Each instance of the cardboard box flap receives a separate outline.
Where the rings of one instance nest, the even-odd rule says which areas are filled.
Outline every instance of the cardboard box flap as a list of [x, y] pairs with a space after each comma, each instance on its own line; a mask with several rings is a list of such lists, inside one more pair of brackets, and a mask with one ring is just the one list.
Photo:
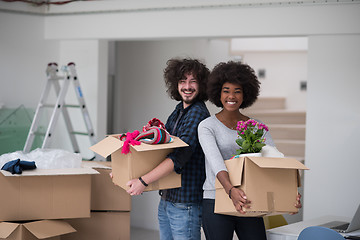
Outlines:
[[[229, 174], [230, 182], [231, 182], [233, 186], [240, 186], [242, 181], [243, 171], [244, 159], [238, 158], [233, 159], [225, 160], [225, 164], [228, 170]], [[216, 177], [215, 187], [216, 189], [223, 188], [222, 184], [219, 182], [217, 178]], [[239, 171], [230, 171], [230, 169], [236, 169]]]
[[98, 174], [100, 173], [91, 168], [65, 168], [63, 169], [41, 169], [27, 170], [22, 172], [22, 174], [13, 174], [9, 172], [4, 170], [0, 170], [2, 174], [6, 177], [16, 177], [37, 176], [50, 176], [71, 175], [87, 175]]
[[15, 231], [19, 224], [6, 222], [0, 222], [0, 239], [5, 239], [7, 238]]
[[299, 169], [308, 170], [308, 168], [303, 164], [297, 160], [293, 158], [278, 158], [258, 157], [246, 157], [256, 164], [258, 166], [262, 168], [270, 168], [289, 169]]
[[91, 150], [105, 158], [107, 157], [114, 152], [119, 149], [123, 146], [123, 142], [116, 138], [111, 136], [108, 136], [101, 141], [94, 145], [89, 148]]
[[76, 232], [76, 230], [68, 223], [64, 221], [58, 220], [45, 220], [41, 221], [38, 221], [26, 223], [24, 225], [33, 235], [39, 239], [44, 239], [61, 235], [69, 233]]
[[134, 149], [139, 152], [145, 151], [149, 151], [165, 149], [174, 148], [184, 147], [189, 146], [179, 138], [172, 135], [173, 141], [169, 143], [159, 144], [150, 144], [142, 143], [139, 145], [130, 146]]
[[[90, 147], [91, 150], [102, 156], [106, 158], [107, 157], [114, 152], [121, 148], [122, 148], [124, 142], [112, 136], [109, 136], [104, 139], [96, 144]], [[150, 144], [142, 143], [139, 145], [129, 145], [131, 146], [131, 150], [134, 149], [139, 152], [144, 151], [149, 151], [165, 149], [182, 147], [189, 146], [179, 138], [174, 136], [172, 136], [173, 140], [172, 142], [163, 144]]]
[[111, 169], [111, 162], [106, 162], [90, 161], [82, 161], [82, 167], [86, 167], [96, 169]]

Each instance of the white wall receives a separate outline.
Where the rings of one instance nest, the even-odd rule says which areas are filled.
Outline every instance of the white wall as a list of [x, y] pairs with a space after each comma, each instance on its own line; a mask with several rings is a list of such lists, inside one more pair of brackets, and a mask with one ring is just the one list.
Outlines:
[[[358, 98], [354, 91], [359, 88], [358, 83], [349, 81], [358, 77], [359, 48], [358, 46], [360, 30], [357, 23], [360, 22], [360, 5], [358, 1], [351, 3], [322, 3], [291, 5], [269, 5], [250, 7], [199, 7], [195, 9], [182, 8], [163, 10], [116, 11], [110, 13], [54, 15], [45, 17], [45, 24], [43, 29], [43, 19], [38, 16], [26, 16], [1, 12], [0, 17], [1, 38], [0, 45], [0, 69], [3, 76], [1, 80], [1, 101], [15, 105], [26, 102], [35, 105], [41, 89], [33, 88], [34, 84], [42, 85], [43, 76], [44, 66], [55, 56], [60, 59], [60, 46], [58, 41], [67, 39], [76, 40], [115, 39], [119, 40], [148, 39], [162, 39], [192, 37], [245, 37], [268, 36], [310, 36], [309, 46], [308, 69], [307, 122], [306, 163], [311, 169], [305, 178], [304, 217], [309, 218], [327, 214], [340, 214], [351, 217], [354, 207], [359, 203], [360, 193], [356, 187], [359, 165], [355, 158], [357, 152], [353, 143], [348, 144], [349, 137], [357, 137], [359, 132], [355, 124], [359, 122]], [[332, 129], [337, 120], [344, 121], [353, 128], [354, 132], [347, 130], [335, 133]], [[348, 184], [349, 177], [352, 183], [344, 192], [339, 190], [340, 183]], [[338, 178], [339, 184], [333, 187], [330, 177]], [[329, 178], [321, 187], [315, 182]], [[153, 220], [153, 216], [144, 214], [143, 218]], [[78, 2], [75, 6], [80, 7], [88, 2]], [[35, 79], [29, 83], [29, 70], [33, 71], [30, 78]], [[19, 86], [25, 86], [23, 90], [18, 90]], [[339, 64], [339, 68], [334, 67], [335, 62]], [[129, 124], [129, 128], [139, 127], [135, 126]], [[323, 163], [327, 163], [327, 167], [322, 167]], [[329, 110], [339, 111], [334, 114]], [[324, 143], [320, 136], [329, 143]], [[34, 95], [29, 93], [29, 88]]]
[[360, 96], [359, 92], [360, 86], [359, 78], [360, 74], [360, 34], [355, 35], [343, 35], [313, 36], [309, 38], [309, 62], [308, 103], [306, 137], [306, 165], [311, 169], [305, 173], [305, 185], [304, 219], [309, 219], [323, 215], [336, 215], [352, 217], [357, 207], [360, 203], [360, 193], [359, 189], [360, 177], [359, 171], [360, 167], [359, 146], [360, 124]]
[[[70, 14], [64, 15], [56, 15], [56, 7], [49, 8], [50, 14], [45, 21], [45, 38], [50, 39], [68, 38], [85, 39], [120, 39], [124, 40], [199, 37], [239, 37], [244, 36], [248, 37], [277, 36], [303, 36], [309, 34], [328, 34], [332, 33], [343, 34], [351, 33], [359, 30], [355, 23], [359, 22], [359, 11], [360, 5], [358, 1], [351, 3], [334, 3], [327, 1], [304, 1], [305, 3], [293, 0], [289, 1], [277, 1], [279, 5], [270, 0], [254, 0], [249, 4], [241, 4], [236, 0], [218, 1], [220, 0], [208, 1], [202, 0], [197, 7], [193, 8], [188, 6], [197, 5], [197, 1], [154, 1], [133, 1], [129, 3], [125, 1], [104, 1], [107, 6], [106, 10], [91, 15], [91, 11], [85, 14], [71, 14], [77, 11], [83, 12], [81, 5], [101, 5], [100, 1], [85, 3], [80, 2], [70, 5], [57, 7], [66, 8]], [[143, 6], [133, 6], [142, 4]], [[61, 13], [67, 13], [60, 10]], [[101, 7], [96, 7], [101, 10]]]
[[307, 82], [307, 51], [282, 51], [278, 52], [270, 51], [268, 52], [248, 52], [243, 54], [243, 59], [258, 73], [259, 69], [263, 69], [267, 72], [265, 78], [259, 78], [261, 85], [260, 97], [282, 97], [286, 98], [286, 107], [288, 110], [301, 111], [306, 111], [306, 98], [307, 92], [300, 89], [300, 83], [303, 81]]
[[4, 107], [13, 108], [23, 104], [27, 107], [35, 107], [40, 99], [40, 95], [46, 82], [46, 76], [45, 72], [47, 64], [50, 62], [57, 61], [59, 57], [59, 41], [55, 40], [45, 40], [43, 36], [44, 32], [44, 17], [16, 14], [11, 14], [0, 12], [0, 70], [1, 74], [0, 81], [0, 102], [4, 103]]

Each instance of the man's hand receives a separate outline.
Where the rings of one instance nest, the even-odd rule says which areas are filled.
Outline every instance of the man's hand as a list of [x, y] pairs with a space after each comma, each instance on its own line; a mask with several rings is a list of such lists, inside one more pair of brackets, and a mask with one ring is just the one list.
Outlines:
[[145, 188], [145, 187], [141, 182], [139, 179], [133, 179], [129, 181], [128, 181], [126, 185], [130, 187], [129, 188], [127, 191], [131, 196], [135, 195], [139, 195], [142, 194]]

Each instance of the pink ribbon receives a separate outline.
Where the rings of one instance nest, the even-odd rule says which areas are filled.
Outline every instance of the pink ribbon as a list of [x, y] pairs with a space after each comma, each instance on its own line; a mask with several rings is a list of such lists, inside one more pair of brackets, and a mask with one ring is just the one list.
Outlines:
[[128, 132], [126, 135], [126, 139], [123, 145], [121, 153], [126, 154], [128, 154], [130, 151], [130, 145], [140, 145], [141, 143], [140, 141], [136, 141], [135, 138], [141, 133], [137, 130], [133, 131], [135, 132]]

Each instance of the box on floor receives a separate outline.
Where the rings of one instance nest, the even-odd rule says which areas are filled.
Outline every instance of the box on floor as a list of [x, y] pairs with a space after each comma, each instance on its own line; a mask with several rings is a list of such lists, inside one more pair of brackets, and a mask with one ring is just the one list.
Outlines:
[[[117, 138], [117, 135], [107, 137], [98, 143], [89, 148], [105, 158], [111, 155], [113, 178], [113, 182], [126, 190], [129, 188], [125, 185], [129, 180], [140, 177], [153, 169], [165, 159], [168, 154], [176, 148], [189, 146], [183, 142], [180, 138], [172, 136], [174, 140], [173, 142], [162, 144], [154, 144], [154, 145], [142, 143], [139, 145], [130, 146], [130, 153], [122, 155], [121, 150], [124, 142]], [[181, 187], [181, 176], [173, 172], [168, 175], [149, 185], [144, 191], [148, 191]]]
[[297, 160], [292, 158], [276, 158], [254, 157], [238, 157], [224, 161], [228, 170], [231, 183], [236, 187], [241, 189], [245, 192], [248, 199], [251, 200], [251, 209], [246, 209], [246, 214], [241, 214], [237, 212], [231, 200], [219, 181], [216, 179], [216, 184], [215, 213], [238, 216], [262, 216], [289, 213], [299, 211], [295, 206], [297, 194], [297, 189], [300, 185], [300, 179], [299, 170], [309, 169]]
[[82, 167], [89, 167], [94, 169], [100, 173], [96, 175], [92, 175], [91, 184], [91, 210], [102, 211], [131, 211], [131, 197], [124, 189], [120, 188], [113, 183], [109, 175], [112, 171], [111, 162], [84, 161], [82, 163]]
[[25, 221], [32, 220], [53, 219], [76, 218], [90, 217], [91, 176], [98, 173], [96, 170], [88, 168], [70, 168], [68, 169], [37, 169], [29, 171], [24, 171], [21, 175], [15, 174], [13, 175], [9, 172], [1, 170], [0, 177], [0, 187], [2, 194], [0, 201], [0, 221]]
[[0, 240], [35, 240], [39, 239], [50, 240], [60, 240], [60, 236], [75, 232], [76, 230], [66, 222], [62, 220], [41, 220], [43, 221], [38, 221], [22, 223], [0, 222]]
[[112, 240], [130, 240], [130, 212], [113, 212], [110, 211], [106, 212], [91, 212], [91, 218], [75, 219], [70, 219], [66, 221], [78, 231], [73, 233], [62, 236], [61, 237], [62, 240], [97, 240], [101, 239]]

